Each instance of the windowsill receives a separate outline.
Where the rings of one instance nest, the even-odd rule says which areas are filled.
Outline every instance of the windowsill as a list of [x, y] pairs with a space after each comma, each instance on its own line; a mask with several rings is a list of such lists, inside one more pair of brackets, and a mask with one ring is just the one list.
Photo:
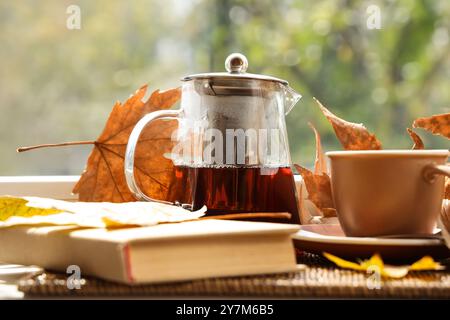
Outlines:
[[80, 176], [0, 176], [0, 195], [23, 196], [30, 196], [45, 197], [66, 200], [73, 200], [77, 198], [77, 196], [72, 194], [72, 190], [75, 184], [78, 180]]

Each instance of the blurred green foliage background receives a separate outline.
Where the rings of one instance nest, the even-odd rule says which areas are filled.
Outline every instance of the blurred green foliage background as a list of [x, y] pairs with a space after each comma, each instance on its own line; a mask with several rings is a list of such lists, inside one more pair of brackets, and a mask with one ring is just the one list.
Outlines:
[[[243, 52], [249, 59], [249, 72], [268, 74], [289, 80], [292, 87], [303, 94], [303, 98], [287, 117], [288, 129], [293, 161], [305, 165], [311, 165], [314, 157], [314, 136], [307, 124], [309, 120], [319, 129], [326, 150], [341, 149], [330, 127], [312, 100], [314, 95], [336, 114], [350, 121], [363, 123], [380, 138], [385, 148], [410, 148], [412, 144], [405, 130], [416, 117], [450, 111], [450, 0], [353, 1], [349, 0], [241, 0], [146, 0], [134, 1], [82, 0], [60, 1], [12, 1], [0, 0], [0, 175], [58, 174], [79, 174], [83, 169], [90, 150], [89, 146], [39, 150], [22, 154], [15, 153], [16, 146], [75, 140], [95, 139], [100, 132], [115, 101], [125, 99], [143, 83], [149, 83], [152, 89], [178, 86], [180, 77], [191, 73], [224, 70], [223, 61], [230, 52]], [[66, 8], [73, 3], [81, 8], [81, 30], [68, 30]], [[376, 4], [381, 10], [381, 30], [369, 30], [366, 25], [368, 15], [367, 6]], [[428, 148], [449, 148], [449, 141], [418, 130]]]

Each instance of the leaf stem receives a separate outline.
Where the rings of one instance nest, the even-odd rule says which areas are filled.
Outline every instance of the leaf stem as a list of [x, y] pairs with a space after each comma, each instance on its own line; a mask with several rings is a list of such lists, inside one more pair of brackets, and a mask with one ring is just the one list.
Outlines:
[[51, 144], [43, 144], [31, 146], [24, 147], [20, 147], [15, 150], [18, 152], [23, 152], [35, 149], [45, 148], [54, 147], [70, 146], [77, 145], [92, 145], [96, 143], [95, 141], [70, 141], [72, 142], [67, 142]]

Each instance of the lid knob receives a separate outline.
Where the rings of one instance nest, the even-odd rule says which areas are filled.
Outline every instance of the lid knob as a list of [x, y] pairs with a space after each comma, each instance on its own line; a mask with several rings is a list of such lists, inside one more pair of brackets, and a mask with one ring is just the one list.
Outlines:
[[248, 61], [246, 57], [242, 54], [238, 53], [232, 53], [226, 58], [225, 63], [225, 67], [228, 72], [233, 73], [245, 73], [248, 67]]

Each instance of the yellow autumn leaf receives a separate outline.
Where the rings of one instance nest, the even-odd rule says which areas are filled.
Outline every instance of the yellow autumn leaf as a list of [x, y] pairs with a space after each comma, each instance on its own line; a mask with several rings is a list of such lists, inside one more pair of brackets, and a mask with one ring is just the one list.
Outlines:
[[408, 271], [408, 267], [402, 266], [393, 266], [385, 265], [380, 255], [375, 253], [369, 260], [362, 261], [359, 266], [362, 267], [362, 270], [373, 272], [378, 272], [381, 276], [391, 278], [401, 278], [407, 275]]
[[333, 262], [340, 267], [343, 268], [361, 271], [366, 269], [362, 266], [356, 263], [342, 259], [338, 257], [325, 252], [325, 253], [322, 254], [329, 260]]
[[204, 215], [206, 207], [193, 212], [178, 206], [175, 206], [153, 202], [136, 202], [120, 203], [98, 202], [72, 202], [46, 198], [34, 197], [29, 197], [17, 198], [4, 196], [0, 196], [0, 228], [5, 228], [22, 225], [72, 225], [81, 227], [98, 228], [111, 228], [145, 226], [150, 226], [162, 223], [166, 223], [179, 222], [198, 219]]
[[369, 260], [362, 261], [360, 264], [363, 269], [363, 270], [367, 270], [367, 268], [375, 266], [381, 268], [381, 269], [384, 268], [384, 263], [382, 259], [379, 254], [375, 253]]
[[409, 266], [399, 266], [385, 265], [380, 255], [379, 254], [375, 254], [369, 259], [359, 263], [351, 262], [327, 253], [322, 253], [326, 258], [342, 268], [360, 271], [364, 271], [379, 272], [380, 275], [387, 278], [401, 278], [407, 275], [409, 271], [439, 270], [446, 269], [440, 263], [436, 262], [430, 257], [426, 256]]
[[391, 266], [385, 265], [380, 271], [380, 273], [382, 277], [391, 278], [402, 278], [406, 276], [408, 274], [409, 270], [408, 266]]
[[62, 211], [54, 208], [38, 208], [27, 206], [28, 201], [22, 198], [17, 198], [5, 196], [0, 197], [0, 221], [4, 221], [8, 219], [13, 216], [26, 217], [39, 216], [43, 216], [55, 214]]
[[425, 256], [416, 262], [412, 264], [409, 268], [409, 270], [419, 271], [424, 270], [441, 270], [445, 269], [445, 267], [439, 263], [434, 261], [432, 257], [429, 256]]

